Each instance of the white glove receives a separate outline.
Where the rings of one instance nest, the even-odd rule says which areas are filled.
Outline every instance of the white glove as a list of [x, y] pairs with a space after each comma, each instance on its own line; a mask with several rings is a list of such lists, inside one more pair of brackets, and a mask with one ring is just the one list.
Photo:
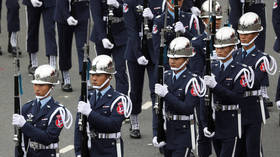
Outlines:
[[143, 12], [143, 15], [142, 16], [151, 20], [151, 18], [152, 20], [154, 16], [150, 8], [145, 8]]
[[276, 103], [277, 109], [280, 110], [280, 101], [279, 99]]
[[204, 78], [205, 84], [210, 88], [216, 88], [214, 87], [218, 84], [217, 83], [215, 79], [214, 76], [205, 75]]
[[81, 155], [77, 155], [77, 157], [81, 157]]
[[206, 126], [203, 130], [204, 134], [205, 137], [212, 138], [215, 134], [215, 132], [211, 133]]
[[114, 46], [115, 45], [108, 40], [110, 39], [105, 38], [103, 40], [102, 38], [102, 43], [104, 48], [107, 49], [112, 49]]
[[89, 101], [88, 103], [82, 102], [84, 101], [79, 101], [78, 106], [78, 112], [82, 113], [84, 115], [89, 116], [89, 115], [92, 110]]
[[116, 0], [107, 0], [107, 5], [112, 6], [116, 7], [114, 8], [119, 8], [119, 2]]
[[157, 83], [155, 85], [155, 93], [161, 97], [165, 97], [168, 92], [168, 86], [166, 84], [162, 85]]
[[35, 7], [41, 7], [43, 3], [41, 1], [37, 0], [31, 0], [32, 6]]
[[199, 16], [201, 12], [197, 7], [192, 7], [191, 10], [192, 14], [197, 15], [195, 16]]
[[147, 65], [149, 61], [147, 60], [145, 56], [142, 56], [138, 58], [137, 61], [139, 65]]
[[67, 18], [67, 22], [69, 26], [76, 26], [78, 23], [78, 21], [74, 18], [71, 16]]
[[26, 122], [25, 118], [21, 115], [17, 114], [13, 114], [12, 126], [13, 125], [14, 125], [21, 128], [22, 126], [23, 128], [23, 126]]
[[155, 138], [154, 136], [152, 142], [154, 147], [160, 148], [166, 145], [167, 144], [163, 141], [162, 141], [159, 143], [158, 144], [157, 137], [156, 135]]
[[178, 32], [185, 33], [186, 30], [182, 22], [178, 21], [180, 22], [176, 22], [175, 27], [175, 32]]

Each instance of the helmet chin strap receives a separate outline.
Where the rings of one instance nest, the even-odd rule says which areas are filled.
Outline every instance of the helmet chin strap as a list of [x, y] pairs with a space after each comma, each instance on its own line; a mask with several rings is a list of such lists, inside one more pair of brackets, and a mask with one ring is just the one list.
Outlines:
[[220, 60], [224, 60], [228, 58], [230, 55], [231, 57], [231, 55], [235, 49], [234, 47], [228, 54], [227, 56], [223, 57], [221, 57], [217, 56], [217, 59]]
[[174, 71], [179, 71], [187, 62], [186, 60], [181, 66], [177, 68], [173, 67], [171, 67], [171, 70]]
[[256, 35], [249, 43], [245, 43], [241, 42], [241, 45], [244, 46], [248, 46], [254, 42], [259, 35]]
[[34, 96], [37, 98], [35, 99], [40, 99], [40, 100], [45, 98], [49, 95], [52, 90], [53, 87], [52, 86], [44, 96], [36, 96], [38, 95]]
[[100, 90], [98, 89], [100, 89], [104, 87], [109, 81], [111, 77], [110, 77], [106, 79], [103, 84], [99, 86], [94, 86], [93, 84], [92, 88]]

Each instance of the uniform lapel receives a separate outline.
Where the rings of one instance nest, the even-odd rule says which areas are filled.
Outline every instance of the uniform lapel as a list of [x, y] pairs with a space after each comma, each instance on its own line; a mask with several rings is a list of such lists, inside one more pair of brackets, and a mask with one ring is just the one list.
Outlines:
[[34, 118], [34, 123], [38, 120], [43, 116], [47, 114], [48, 114], [49, 110], [51, 107], [51, 106], [54, 102], [53, 98], [52, 98], [46, 103], [48, 104], [45, 104], [43, 108], [40, 109], [39, 113], [36, 114]]
[[101, 98], [97, 103], [97, 105], [96, 103], [94, 108], [96, 109], [103, 105], [104, 104], [111, 100], [113, 94], [113, 90], [114, 91], [111, 87]]

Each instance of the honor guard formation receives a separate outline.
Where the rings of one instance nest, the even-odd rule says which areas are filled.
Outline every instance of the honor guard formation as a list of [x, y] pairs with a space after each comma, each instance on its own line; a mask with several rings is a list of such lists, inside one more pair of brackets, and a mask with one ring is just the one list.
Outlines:
[[[18, 44], [20, 25], [19, 7], [19, 0], [6, 0], [8, 32], [8, 51], [14, 59], [14, 112], [11, 123], [14, 127], [15, 157], [59, 157], [59, 137], [63, 128], [69, 129], [74, 121], [73, 143], [76, 157], [126, 157], [123, 137], [128, 136], [141, 142], [142, 137], [140, 120], [143, 101], [144, 79], [147, 73], [150, 98], [152, 103], [152, 111], [151, 142], [164, 157], [208, 157], [212, 156], [223, 157], [263, 157], [262, 130], [270, 117], [268, 109], [274, 102], [268, 97], [269, 76], [276, 74], [277, 68], [276, 58], [265, 52], [266, 30], [266, 13], [264, 0], [174, 0], [21, 0], [25, 7], [27, 27], [26, 50], [29, 56], [28, 71], [33, 77], [34, 99], [22, 105], [20, 99], [22, 92], [22, 79], [20, 69], [20, 58], [24, 55]], [[56, 85], [60, 85], [63, 92], [73, 92], [70, 71], [72, 67], [72, 54], [73, 36], [75, 36], [75, 42], [78, 59], [78, 74], [81, 84], [80, 95], [76, 95], [77, 113], [71, 113], [67, 106], [56, 101], [52, 93]], [[277, 37], [272, 49], [280, 54], [280, 0], [274, 0], [272, 14], [272, 24]], [[45, 54], [49, 63], [42, 65], [38, 62], [39, 42], [39, 28], [41, 20], [43, 24]], [[280, 78], [279, 76], [275, 104], [280, 111]], [[121, 134], [122, 125], [129, 122], [129, 135]], [[94, 58], [90, 60], [90, 41], [94, 43]], [[0, 48], [0, 56], [5, 52]], [[114, 77], [115, 82], [111, 83]], [[56, 30], [58, 35], [56, 40]]]

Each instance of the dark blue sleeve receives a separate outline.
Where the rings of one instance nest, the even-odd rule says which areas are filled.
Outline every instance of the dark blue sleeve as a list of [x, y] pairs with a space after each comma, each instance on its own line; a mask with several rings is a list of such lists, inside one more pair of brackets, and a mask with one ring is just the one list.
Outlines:
[[90, 5], [92, 16], [94, 22], [94, 26], [96, 30], [97, 33], [98, 31], [98, 36], [99, 36], [98, 40], [103, 40], [101, 39], [107, 38], [106, 31], [106, 25], [104, 21], [103, 20], [103, 15], [104, 15], [103, 13], [101, 0], [90, 0]]
[[43, 130], [39, 128], [34, 127], [31, 123], [27, 122], [26, 122], [22, 128], [22, 133], [23, 131], [24, 135], [31, 139], [33, 141], [35, 141], [45, 145], [49, 145], [49, 144], [58, 142], [59, 140], [59, 136], [61, 131], [63, 127], [59, 128], [61, 127], [56, 126], [56, 117], [60, 114], [56, 114], [51, 121], [51, 122], [48, 126], [48, 121], [46, 121], [47, 129], [45, 130]]
[[278, 81], [276, 93], [275, 100], [276, 101], [280, 100], [280, 77], [279, 75]]
[[161, 37], [160, 33], [163, 26], [162, 25], [160, 22], [161, 18], [158, 18], [154, 19], [154, 22], [152, 30], [152, 37], [154, 52], [155, 54], [159, 54], [160, 52], [160, 45]]
[[131, 1], [127, 0], [124, 2], [127, 8], [124, 8], [124, 18], [125, 24], [127, 31], [128, 37], [127, 48], [126, 53], [133, 53], [136, 59], [144, 55], [141, 53], [140, 46], [141, 40], [139, 36], [139, 33], [137, 29], [138, 27], [141, 23], [138, 23], [136, 17], [135, 5], [131, 2]]
[[55, 20], [58, 22], [63, 23], [67, 23], [67, 19], [71, 16], [69, 10], [69, 1], [67, 0], [57, 0], [56, 3], [55, 16]]

